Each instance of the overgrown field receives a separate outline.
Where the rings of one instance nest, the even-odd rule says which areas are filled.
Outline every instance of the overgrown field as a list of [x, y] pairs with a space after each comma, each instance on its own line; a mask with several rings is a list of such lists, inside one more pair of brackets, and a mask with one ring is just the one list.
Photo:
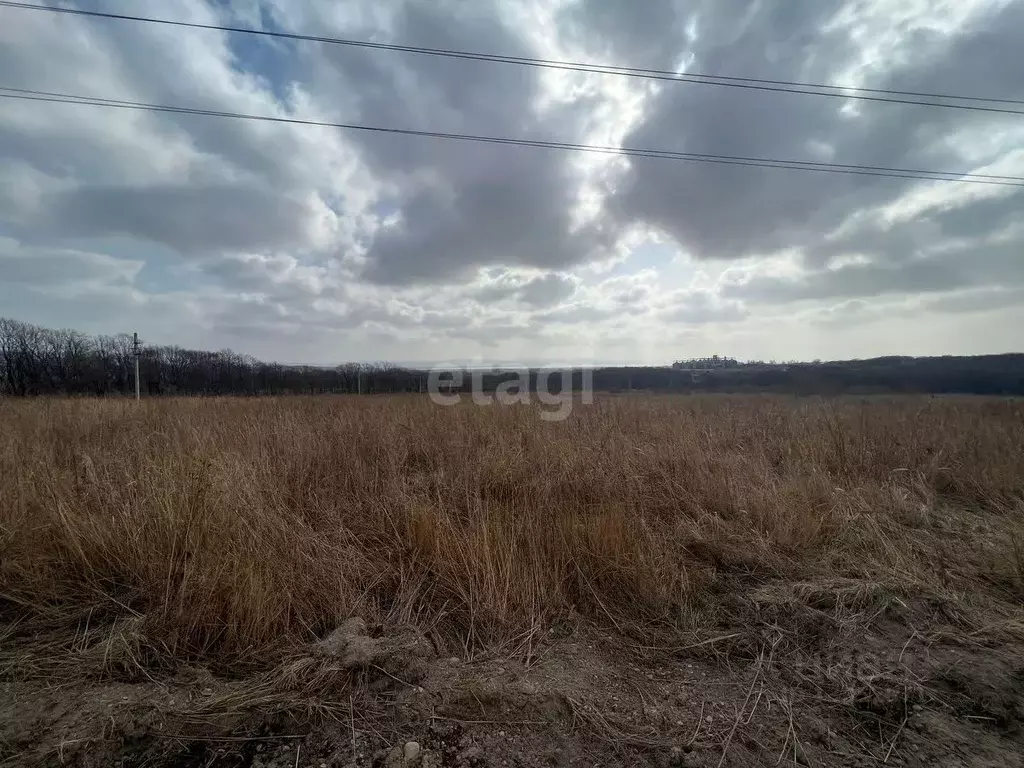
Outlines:
[[[695, 734], [689, 744], [749, 765], [736, 750], [789, 754], [802, 743], [792, 714], [802, 695], [813, 698], [806, 711], [865, 712], [879, 722], [852, 724], [845, 750], [898, 760], [913, 709], [939, 700], [970, 728], [996, 723], [1000, 740], [1019, 738], [1019, 698], [992, 705], [955, 704], [971, 682], [952, 684], [931, 667], [910, 668], [897, 685], [887, 664], [942, 657], [939, 647], [971, 648], [982, 664], [1014, 657], [1024, 637], [1024, 402], [981, 398], [802, 399], [762, 396], [600, 396], [562, 423], [542, 422], [532, 407], [438, 407], [425, 397], [115, 400], [0, 400], [0, 668], [10, 687], [57, 680], [95, 686], [167, 680], [199, 668], [251, 702], [299, 702], [306, 712], [330, 709], [323, 692], [344, 703], [363, 695], [369, 667], [408, 684], [387, 662], [342, 665], [329, 674], [307, 654], [354, 616], [378, 639], [413, 630], [430, 645], [430, 657], [532, 666], [566, 638], [594, 637], [642, 669], [700, 663], [743, 682], [736, 705], [765, 709], [771, 690], [787, 690], [789, 725], [766, 713], [763, 734], [743, 740], [729, 715], [715, 736]], [[623, 720], [612, 732], [632, 734], [615, 742], [635, 760], [674, 743], [664, 727]], [[867, 672], [839, 660], [872, 644], [882, 660]], [[574, 723], [586, 721], [585, 693], [564, 692]], [[1020, 662], [999, 668], [1015, 686], [1024, 680]], [[365, 716], [387, 712], [377, 697], [359, 710]], [[7, 748], [13, 760], [29, 747], [21, 742]]]

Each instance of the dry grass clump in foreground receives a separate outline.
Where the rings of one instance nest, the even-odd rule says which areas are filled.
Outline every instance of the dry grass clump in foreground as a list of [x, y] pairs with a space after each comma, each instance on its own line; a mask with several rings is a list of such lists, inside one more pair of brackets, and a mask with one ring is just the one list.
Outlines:
[[267, 659], [327, 632], [349, 615], [386, 623], [412, 623], [466, 647], [503, 645], [569, 615], [631, 631], [701, 627], [730, 575], [742, 575], [746, 585], [846, 580], [978, 606], [1019, 601], [1024, 577], [1024, 411], [1017, 400], [911, 398], [827, 401], [770, 397], [603, 397], [562, 423], [543, 423], [531, 407], [438, 407], [422, 396], [393, 398], [181, 399], [151, 401], [41, 400], [0, 402], [0, 593], [6, 614], [43, 626], [75, 628], [74, 647], [87, 655], [95, 631], [105, 663], [118, 658], [104, 632], [118, 622], [124, 652], [143, 666], [189, 658], [221, 663]]

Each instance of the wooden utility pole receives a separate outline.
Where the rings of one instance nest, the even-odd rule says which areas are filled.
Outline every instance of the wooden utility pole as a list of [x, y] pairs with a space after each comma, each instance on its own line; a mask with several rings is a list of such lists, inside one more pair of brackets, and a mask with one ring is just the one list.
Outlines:
[[135, 390], [135, 399], [140, 401], [140, 345], [137, 331], [133, 335], [134, 376]]

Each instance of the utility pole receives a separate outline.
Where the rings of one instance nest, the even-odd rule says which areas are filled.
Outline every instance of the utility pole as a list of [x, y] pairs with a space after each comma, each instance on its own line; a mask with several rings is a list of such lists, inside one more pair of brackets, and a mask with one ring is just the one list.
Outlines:
[[134, 376], [135, 390], [135, 399], [140, 401], [140, 344], [137, 332], [136, 331], [133, 335]]

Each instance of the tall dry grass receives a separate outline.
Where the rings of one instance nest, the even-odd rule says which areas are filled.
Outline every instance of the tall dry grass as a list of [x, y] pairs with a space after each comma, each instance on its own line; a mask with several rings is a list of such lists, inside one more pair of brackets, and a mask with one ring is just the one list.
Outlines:
[[690, 623], [731, 574], [753, 583], [837, 578], [873, 581], [972, 600], [1020, 600], [1024, 570], [1024, 407], [1014, 400], [915, 398], [825, 401], [776, 397], [602, 397], [561, 423], [543, 423], [531, 407], [438, 407], [422, 396], [393, 398], [173, 399], [142, 402], [81, 400], [0, 401], [0, 615], [12, 625], [63, 631], [86, 652], [88, 633], [120, 626], [123, 649], [139, 665], [192, 658], [230, 662], [268, 658], [357, 614], [376, 621], [413, 622], [468, 644], [512, 642], [560, 617], [580, 616], [628, 630]]

